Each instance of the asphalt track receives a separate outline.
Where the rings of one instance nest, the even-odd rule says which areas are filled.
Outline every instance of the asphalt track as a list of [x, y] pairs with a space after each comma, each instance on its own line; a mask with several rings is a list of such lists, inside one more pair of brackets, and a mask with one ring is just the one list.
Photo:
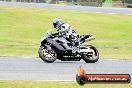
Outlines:
[[21, 7], [25, 7], [40, 8], [46, 8], [51, 9], [66, 10], [73, 10], [87, 12], [91, 12], [102, 13], [117, 14], [121, 14], [132, 15], [132, 9], [130, 8], [119, 8], [105, 7], [92, 7], [78, 6], [73, 5], [75, 6], [71, 5], [72, 6], [62, 5], [51, 4], [39, 3], [35, 4], [37, 3], [27, 3], [13, 2], [6, 2], [0, 1], [0, 5], [15, 6]]
[[86, 63], [83, 61], [70, 61], [63, 62], [65, 61], [60, 61], [58, 60], [53, 63], [47, 63], [43, 62], [40, 58], [30, 58], [6, 57], [0, 57], [0, 80], [41, 80], [39, 81], [44, 80], [65, 81], [71, 81], [75, 80], [75, 78], [77, 71], [77, 67], [81, 65], [85, 69], [87, 73], [92, 74], [128, 74], [132, 75], [132, 60], [100, 60], [96, 63]]

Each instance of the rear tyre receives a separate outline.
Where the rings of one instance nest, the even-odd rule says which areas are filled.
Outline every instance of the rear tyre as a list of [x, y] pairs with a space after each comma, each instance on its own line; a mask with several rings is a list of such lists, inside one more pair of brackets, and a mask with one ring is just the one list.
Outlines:
[[93, 63], [97, 62], [99, 58], [99, 54], [98, 50], [94, 47], [90, 45], [91, 46], [87, 46], [85, 47], [89, 47], [91, 51], [91, 52], [86, 53], [88, 54], [83, 54], [82, 56], [83, 60], [87, 63]]
[[44, 46], [40, 46], [38, 53], [39, 53], [39, 57], [45, 62], [50, 63], [54, 62], [57, 58], [57, 53], [55, 49], [53, 48], [48, 49], [43, 47]]

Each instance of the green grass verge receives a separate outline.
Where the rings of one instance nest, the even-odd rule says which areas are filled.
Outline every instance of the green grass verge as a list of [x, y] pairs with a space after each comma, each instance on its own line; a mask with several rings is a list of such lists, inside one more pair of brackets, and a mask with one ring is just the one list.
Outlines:
[[44, 32], [45, 32], [49, 29], [53, 29], [52, 22], [52, 21], [55, 17], [59, 17], [70, 24], [78, 33], [79, 34], [91, 34], [95, 35], [96, 39], [93, 41], [85, 43], [87, 44], [91, 44], [97, 47], [100, 53], [100, 57], [102, 58], [115, 59], [132, 59], [132, 30], [132, 16], [124, 15], [101, 14], [76, 11], [67, 11], [46, 9], [36, 8], [24, 8], [20, 7], [4, 6], [0, 6], [0, 56], [5, 56], [3, 55], [10, 56], [33, 56], [37, 57], [39, 53], [37, 53], [41, 38]]
[[132, 84], [86, 84], [83, 86], [78, 85], [76, 82], [51, 82], [37, 81], [0, 81], [0, 88], [82, 88], [80, 87], [87, 88], [131, 88], [132, 86]]
[[113, 0], [105, 0], [104, 4], [103, 2], [103, 7], [112, 7], [113, 5]]

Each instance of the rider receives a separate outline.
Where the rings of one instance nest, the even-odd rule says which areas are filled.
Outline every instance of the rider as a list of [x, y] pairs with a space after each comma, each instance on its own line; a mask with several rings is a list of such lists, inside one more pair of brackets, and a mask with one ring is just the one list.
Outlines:
[[62, 35], [68, 39], [70, 41], [71, 41], [72, 44], [76, 46], [80, 45], [79, 44], [79, 42], [77, 38], [77, 34], [71, 27], [68, 23], [65, 23], [61, 20], [63, 19], [57, 18], [56, 17], [53, 21], [53, 25], [56, 30], [57, 28], [58, 33]]

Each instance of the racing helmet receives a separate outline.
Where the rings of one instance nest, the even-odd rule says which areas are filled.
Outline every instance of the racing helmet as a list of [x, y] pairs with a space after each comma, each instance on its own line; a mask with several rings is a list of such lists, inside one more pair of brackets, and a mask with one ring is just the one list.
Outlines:
[[59, 29], [61, 28], [59, 27], [63, 24], [62, 19], [58, 18], [56, 18], [53, 20], [53, 24], [54, 28]]

